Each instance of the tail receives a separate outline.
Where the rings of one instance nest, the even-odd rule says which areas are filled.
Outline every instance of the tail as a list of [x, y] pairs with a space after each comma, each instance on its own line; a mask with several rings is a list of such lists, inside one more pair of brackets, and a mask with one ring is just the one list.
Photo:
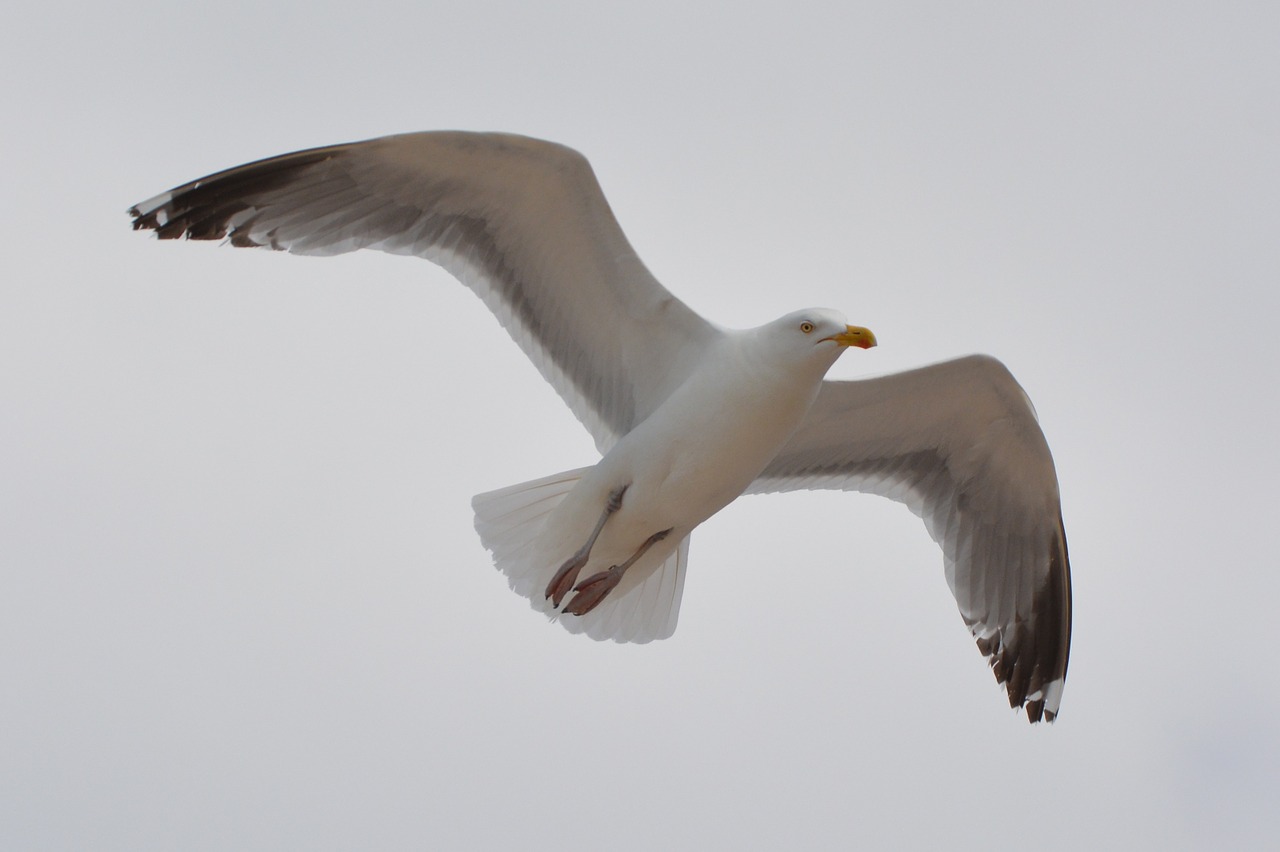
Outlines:
[[689, 546], [688, 536], [681, 542], [673, 554], [647, 577], [630, 588], [625, 581], [598, 606], [582, 617], [559, 613], [545, 597], [545, 588], [560, 565], [538, 558], [538, 538], [545, 519], [590, 468], [580, 468], [478, 495], [472, 499], [476, 529], [485, 548], [492, 553], [496, 567], [506, 575], [511, 589], [529, 600], [533, 608], [556, 620], [572, 633], [585, 633], [592, 639], [639, 643], [670, 637], [676, 628]]

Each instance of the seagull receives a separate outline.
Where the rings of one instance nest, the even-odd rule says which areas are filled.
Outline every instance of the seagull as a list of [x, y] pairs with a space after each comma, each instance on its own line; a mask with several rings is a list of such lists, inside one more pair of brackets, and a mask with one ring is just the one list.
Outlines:
[[980, 354], [874, 379], [826, 381], [827, 370], [847, 350], [876, 346], [874, 333], [825, 308], [800, 310], [750, 330], [725, 329], [702, 318], [665, 289], [644, 267], [615, 219], [586, 158], [564, 145], [511, 134], [425, 131], [304, 150], [230, 168], [157, 195], [130, 208], [134, 229], [152, 230], [162, 239], [226, 240], [233, 245], [326, 256], [366, 249], [423, 257], [446, 269], [480, 297], [590, 433], [602, 457], [596, 464], [475, 496], [475, 529], [513, 589], [569, 630], [599, 640], [642, 643], [671, 636], [676, 627], [692, 530], [743, 494], [811, 489], [855, 490], [888, 496], [915, 511], [942, 550], [945, 576], [965, 623], [1009, 698], [1033, 722], [1056, 719], [1068, 665], [1071, 625], [1070, 571], [1055, 466], [1029, 398], [1001, 362]]

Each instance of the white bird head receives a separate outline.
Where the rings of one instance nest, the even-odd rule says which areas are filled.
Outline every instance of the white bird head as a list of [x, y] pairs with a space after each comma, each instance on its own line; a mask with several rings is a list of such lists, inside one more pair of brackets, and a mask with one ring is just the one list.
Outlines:
[[876, 337], [869, 329], [848, 324], [844, 315], [837, 311], [823, 308], [812, 308], [788, 314], [757, 329], [762, 341], [782, 357], [795, 359], [820, 365], [824, 371], [849, 347], [870, 348], [877, 345]]

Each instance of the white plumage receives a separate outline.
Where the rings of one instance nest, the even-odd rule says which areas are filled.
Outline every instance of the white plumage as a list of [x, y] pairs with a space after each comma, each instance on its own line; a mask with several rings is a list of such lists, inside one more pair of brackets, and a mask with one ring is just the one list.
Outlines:
[[943, 551], [946, 576], [963, 616], [1015, 706], [1025, 706], [1031, 721], [1056, 717], [1067, 667], [1071, 622], [1070, 576], [1053, 462], [1027, 397], [999, 361], [978, 356], [857, 383], [824, 381], [825, 372], [846, 347], [874, 345], [874, 338], [833, 311], [811, 308], [744, 332], [717, 328], [692, 312], [647, 273], [616, 222], [585, 158], [563, 146], [508, 134], [416, 133], [303, 151], [237, 167], [161, 194], [132, 208], [135, 228], [155, 229], [162, 238], [229, 239], [230, 243], [326, 256], [365, 248], [422, 256], [445, 267], [479, 295], [590, 431], [603, 457], [598, 464], [475, 497], [476, 528], [513, 588], [569, 629], [599, 639], [645, 642], [674, 632], [692, 529], [742, 493], [823, 488], [870, 491], [901, 500], [921, 516]]

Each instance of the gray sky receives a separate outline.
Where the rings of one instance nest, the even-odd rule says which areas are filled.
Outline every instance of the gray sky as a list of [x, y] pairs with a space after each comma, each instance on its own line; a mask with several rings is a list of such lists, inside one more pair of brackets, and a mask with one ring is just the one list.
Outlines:
[[[3, 260], [0, 326], [0, 846], [6, 849], [700, 848], [873, 847], [1250, 848], [1274, 841], [1280, 760], [1277, 601], [1276, 313], [1280, 310], [1280, 15], [1273, 4], [934, 4], [737, 6], [579, 3], [139, 4], [24, 4], [0, 31]], [[876, 331], [882, 346], [841, 359], [836, 376], [881, 373], [980, 351], [1001, 357], [1032, 395], [1058, 465], [1075, 585], [1075, 638], [1060, 722], [1032, 728], [1007, 708], [946, 592], [940, 553], [905, 507], [857, 494], [778, 495], [740, 500], [695, 533], [680, 627], [672, 640], [641, 647], [596, 644], [546, 623], [506, 588], [471, 529], [470, 495], [595, 460], [587, 434], [473, 296], [426, 262], [368, 254], [321, 260], [157, 241], [129, 231], [125, 207], [180, 182], [261, 156], [388, 133], [443, 128], [514, 131], [561, 141], [585, 152], [638, 252], [669, 289], [714, 321], [751, 326], [803, 305], [829, 305]]]

